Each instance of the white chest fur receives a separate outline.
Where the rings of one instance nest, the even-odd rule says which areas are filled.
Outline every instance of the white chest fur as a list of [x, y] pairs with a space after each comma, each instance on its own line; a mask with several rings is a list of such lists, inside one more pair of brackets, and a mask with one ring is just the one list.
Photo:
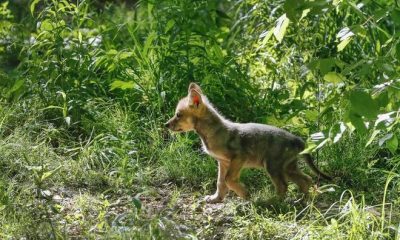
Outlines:
[[212, 157], [219, 161], [220, 160], [229, 160], [229, 156], [228, 158], [225, 150], [217, 148], [215, 149], [214, 149], [206, 144], [202, 138], [202, 147], [203, 151]]

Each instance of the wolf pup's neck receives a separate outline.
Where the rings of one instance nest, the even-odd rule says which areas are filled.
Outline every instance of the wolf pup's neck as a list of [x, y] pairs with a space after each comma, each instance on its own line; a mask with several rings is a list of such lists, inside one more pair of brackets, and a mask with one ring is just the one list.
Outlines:
[[209, 148], [208, 143], [208, 139], [222, 132], [227, 131], [227, 126], [228, 120], [227, 120], [222, 116], [208, 103], [205, 104], [206, 108], [206, 109], [202, 117], [196, 117], [194, 127], [196, 132], [201, 138], [206, 147]]

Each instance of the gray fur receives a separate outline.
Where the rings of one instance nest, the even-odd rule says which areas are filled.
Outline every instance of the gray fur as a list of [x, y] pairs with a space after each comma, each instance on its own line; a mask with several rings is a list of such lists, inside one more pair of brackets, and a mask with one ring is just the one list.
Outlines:
[[[202, 141], [204, 151], [216, 159], [219, 166], [218, 175], [217, 190], [214, 195], [205, 197], [208, 202], [215, 202], [222, 201], [227, 193], [227, 189], [231, 189], [243, 198], [247, 198], [248, 194], [243, 185], [239, 182], [240, 170], [245, 167], [258, 168], [265, 168], [270, 176], [275, 186], [278, 196], [283, 197], [287, 190], [287, 182], [291, 181], [297, 184], [302, 192], [307, 193], [311, 183], [311, 178], [300, 170], [296, 164], [301, 152], [305, 149], [305, 144], [303, 140], [297, 136], [292, 134], [285, 130], [269, 125], [254, 123], [235, 123], [228, 120], [218, 113], [203, 94], [201, 88], [197, 85], [193, 83], [189, 85], [188, 96], [180, 100], [176, 109], [175, 116], [166, 123], [167, 127], [174, 131], [187, 131], [194, 130], [200, 137]], [[303, 157], [308, 165], [320, 176], [329, 179], [330, 177], [324, 174], [313, 164], [311, 156], [306, 153]]]

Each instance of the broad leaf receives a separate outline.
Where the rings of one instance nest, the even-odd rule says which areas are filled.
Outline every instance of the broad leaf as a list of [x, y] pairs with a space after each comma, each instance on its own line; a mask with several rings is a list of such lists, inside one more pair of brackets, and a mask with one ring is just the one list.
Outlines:
[[331, 70], [335, 65], [335, 59], [331, 58], [327, 58], [325, 59], [320, 59], [319, 62], [319, 69], [322, 75], [325, 75], [331, 71]]
[[343, 50], [348, 44], [352, 39], [351, 37], [349, 38], [348, 38], [342, 41], [337, 45], [337, 49], [339, 52]]
[[337, 35], [336, 37], [338, 38], [340, 42], [337, 47], [337, 48], [339, 52], [343, 50], [351, 40], [354, 35], [354, 33], [349, 29], [351, 28], [346, 27], [342, 29], [341, 29]]
[[60, 166], [55, 169], [50, 171], [44, 172], [42, 176], [41, 175], [41, 180], [42, 182], [53, 175], [55, 173], [60, 169], [61, 169], [61, 166]]
[[310, 136], [312, 141], [315, 142], [320, 141], [324, 139], [325, 139], [325, 134], [323, 132], [319, 132], [317, 133], [311, 134], [311, 136]]
[[110, 86], [110, 90], [120, 89], [124, 90], [129, 89], [133, 89], [135, 85], [133, 81], [124, 82], [126, 81], [115, 80]]
[[303, 10], [304, 0], [286, 0], [283, 6], [284, 10], [285, 11], [288, 18], [293, 21], [298, 21], [301, 17], [303, 13]]
[[379, 130], [374, 130], [370, 138], [366, 144], [365, 146], [367, 146], [365, 147], [369, 146], [376, 137], [381, 131]]
[[286, 14], [284, 14], [280, 17], [279, 17], [276, 23], [276, 25], [273, 32], [276, 39], [280, 42], [281, 42], [286, 32], [286, 30], [288, 26], [290, 20], [286, 17]]
[[334, 143], [338, 142], [341, 138], [346, 129], [346, 125], [342, 122], [336, 124], [332, 127], [331, 128], [329, 134], [330, 138], [333, 138], [333, 143]]
[[367, 132], [367, 128], [363, 120], [360, 116], [356, 114], [351, 112], [349, 115], [349, 117], [350, 121], [355, 128], [362, 134], [366, 133]]
[[17, 91], [22, 88], [25, 82], [25, 80], [23, 79], [20, 79], [16, 80], [14, 84], [10, 90], [9, 90], [7, 94], [9, 95]]
[[118, 59], [121, 60], [123, 60], [130, 57], [134, 56], [134, 53], [132, 52], [122, 52], [118, 55]]
[[334, 72], [330, 72], [328, 73], [324, 76], [324, 80], [331, 83], [339, 83], [344, 81], [345, 79], [345, 77], [338, 73]]
[[396, 135], [393, 135], [390, 139], [386, 141], [386, 146], [392, 154], [395, 154], [397, 149], [398, 149], [398, 139]]
[[395, 118], [391, 116], [393, 115], [397, 112], [393, 111], [388, 113], [383, 114], [379, 114], [374, 126], [379, 128], [380, 127], [387, 127], [394, 122]]
[[378, 143], [380, 147], [381, 146], [385, 143], [385, 142], [393, 137], [393, 133], [389, 133], [387, 134], [383, 137], [381, 139], [380, 138]]
[[30, 6], [30, 9], [32, 16], [34, 12], [36, 6], [40, 0], [33, 0]]
[[145, 56], [147, 55], [151, 45], [152, 45], [154, 40], [156, 39], [157, 35], [157, 33], [155, 32], [151, 32], [148, 36], [144, 44], [143, 50], [142, 51], [142, 55]]
[[378, 107], [376, 101], [374, 101], [368, 93], [361, 90], [354, 90], [350, 93], [350, 97], [351, 107], [352, 111], [360, 115], [365, 117], [370, 120], [375, 119], [378, 113]]
[[388, 105], [389, 101], [388, 91], [386, 91], [379, 93], [379, 94], [376, 98], [375, 96], [375, 100], [379, 106], [380, 107], [386, 107]]
[[341, 29], [337, 35], [336, 37], [341, 41], [343, 41], [355, 35], [354, 34], [350, 29], [351, 28], [346, 27], [342, 29]]
[[166, 33], [175, 25], [175, 21], [172, 19], [168, 21], [165, 27], [165, 31]]

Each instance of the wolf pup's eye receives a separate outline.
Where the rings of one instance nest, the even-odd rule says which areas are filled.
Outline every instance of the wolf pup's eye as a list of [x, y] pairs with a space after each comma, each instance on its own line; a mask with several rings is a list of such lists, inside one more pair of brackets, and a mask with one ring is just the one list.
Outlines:
[[179, 111], [176, 115], [177, 118], [180, 118], [182, 115]]

